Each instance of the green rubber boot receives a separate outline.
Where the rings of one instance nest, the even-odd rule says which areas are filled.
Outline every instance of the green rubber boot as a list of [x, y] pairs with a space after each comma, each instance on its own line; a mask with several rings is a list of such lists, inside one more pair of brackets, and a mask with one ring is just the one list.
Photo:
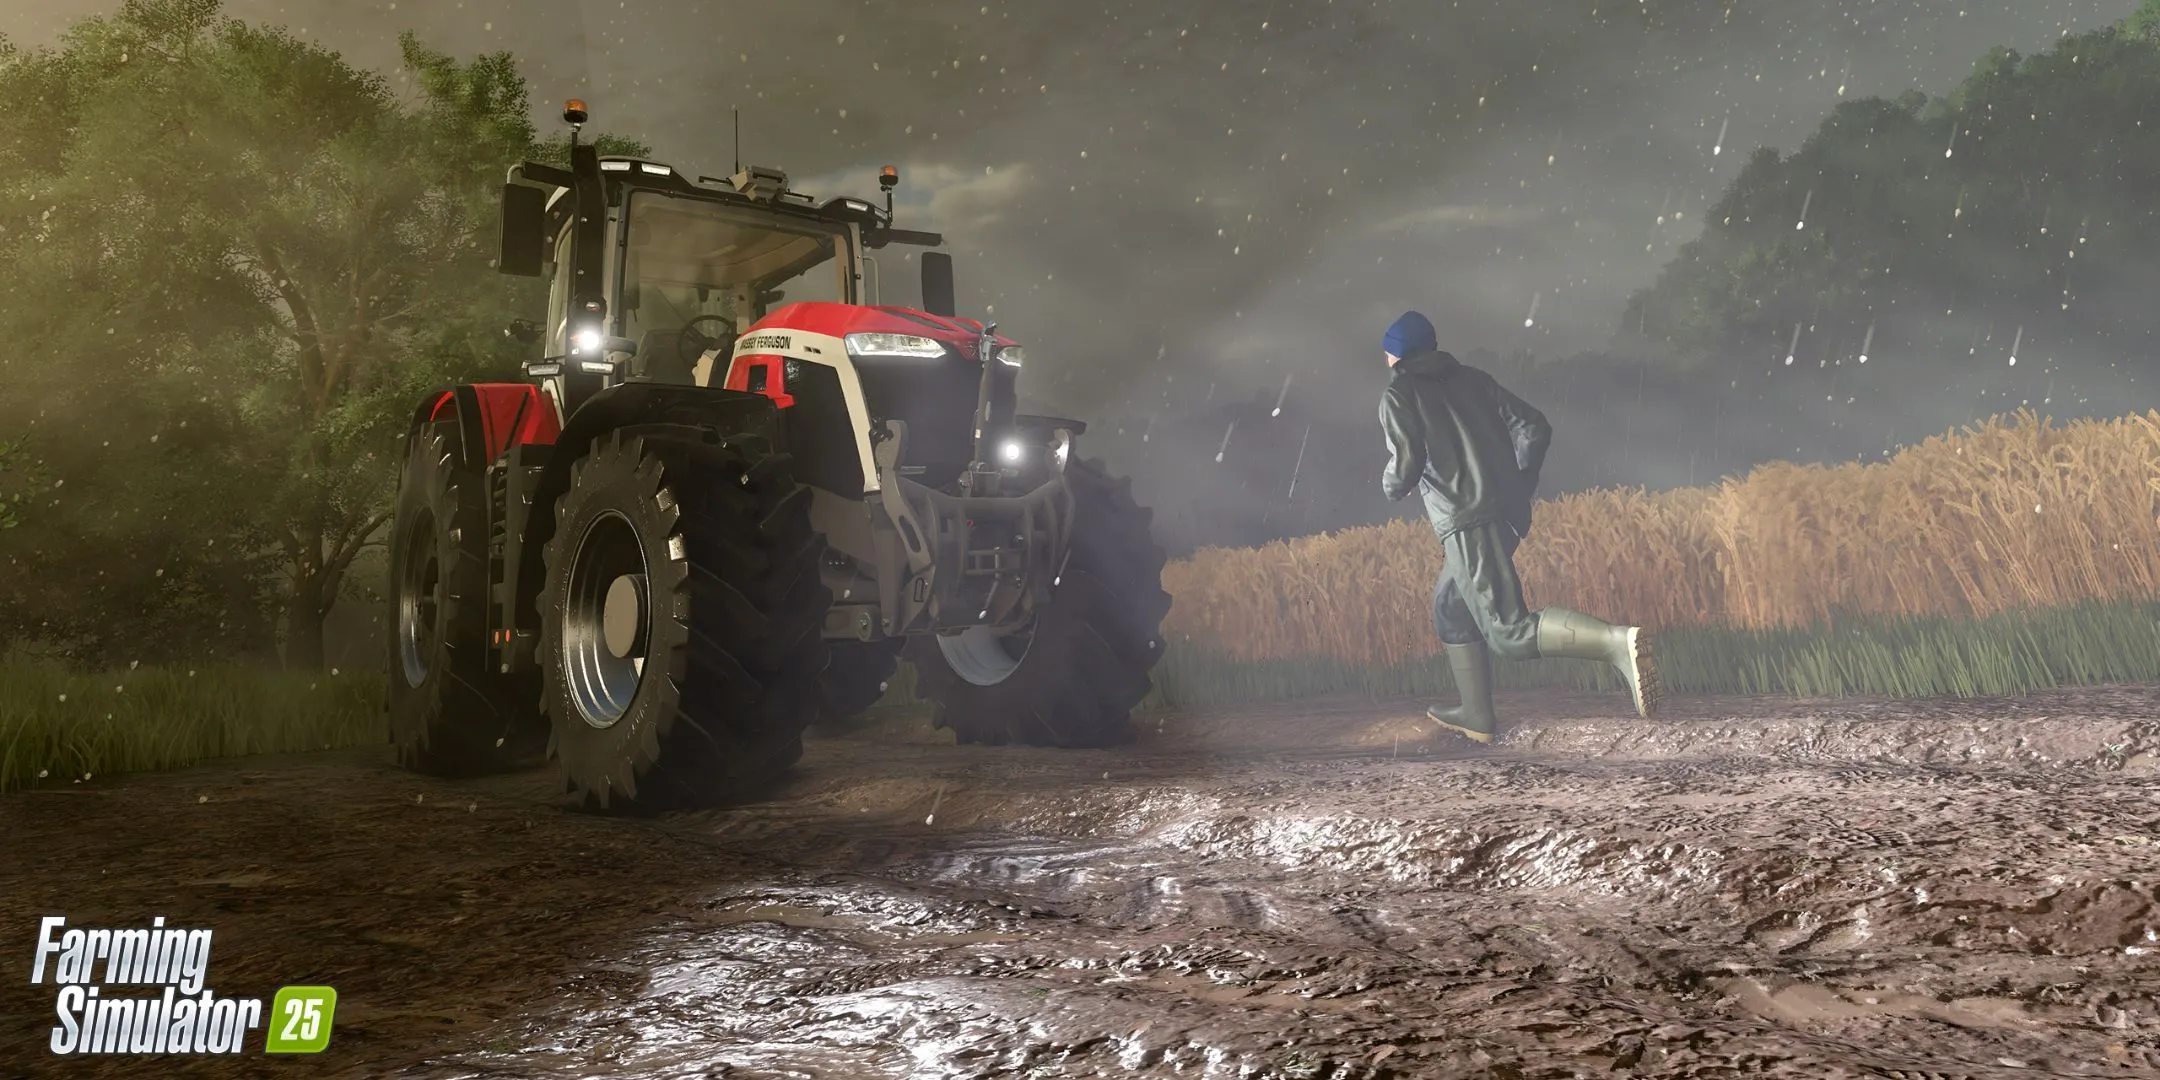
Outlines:
[[1493, 705], [1493, 679], [1490, 650], [1485, 643], [1445, 647], [1461, 703], [1454, 708], [1429, 707], [1427, 717], [1444, 729], [1456, 732], [1482, 744], [1488, 744], [1492, 741], [1496, 720]]
[[1563, 608], [1545, 608], [1538, 613], [1537, 644], [1541, 657], [1600, 660], [1614, 665], [1629, 686], [1638, 715], [1651, 718], [1658, 710], [1662, 692], [1652, 650], [1652, 635], [1642, 627], [1612, 625], [1584, 614]]

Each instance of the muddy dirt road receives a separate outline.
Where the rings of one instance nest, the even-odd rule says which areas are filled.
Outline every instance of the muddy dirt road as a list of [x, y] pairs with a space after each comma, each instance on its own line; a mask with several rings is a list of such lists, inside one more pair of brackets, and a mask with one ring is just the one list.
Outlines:
[[[1657, 725], [1617, 717], [1618, 698], [1515, 694], [1502, 707], [1520, 722], [1490, 750], [1424, 736], [1415, 704], [1308, 703], [1150, 721], [1138, 747], [1085, 753], [947, 747], [915, 718], [893, 718], [851, 740], [816, 740], [789, 791], [757, 807], [649, 820], [602, 819], [557, 806], [547, 773], [460, 784], [402, 774], [376, 751], [266, 759], [0, 796], [0, 1076], [853, 1077], [1905, 1076], [2160, 1075], [2160, 689], [2107, 689], [1998, 701], [1885, 704], [1683, 700]], [[284, 983], [329, 983], [341, 992], [332, 1047], [318, 1058], [60, 1059], [46, 1053], [52, 990], [24, 985], [38, 916], [84, 925], [141, 926], [152, 916], [216, 930], [209, 984], [225, 995], [266, 995]]]

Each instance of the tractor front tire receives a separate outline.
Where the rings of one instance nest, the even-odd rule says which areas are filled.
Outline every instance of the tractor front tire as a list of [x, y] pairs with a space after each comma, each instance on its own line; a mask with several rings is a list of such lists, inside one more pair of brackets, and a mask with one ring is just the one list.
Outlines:
[[401, 765], [418, 772], [447, 778], [506, 772], [538, 750], [537, 685], [529, 678], [502, 674], [490, 667], [487, 653], [488, 525], [486, 478], [459, 460], [457, 421], [434, 421], [413, 435], [393, 511], [388, 622], [390, 677], [387, 703], [390, 729]]
[[846, 729], [849, 721], [859, 716], [884, 697], [897, 670], [904, 638], [888, 638], [875, 641], [837, 641], [830, 644], [831, 661], [819, 684], [819, 725], [823, 731], [838, 732]]
[[722, 439], [628, 429], [601, 436], [572, 467], [569, 489], [555, 502], [555, 531], [546, 544], [540, 653], [551, 753], [562, 763], [567, 789], [601, 810], [626, 804], [645, 810], [716, 804], [752, 798], [774, 785], [802, 753], [802, 732], [816, 712], [819, 677], [828, 656], [820, 631], [832, 598], [818, 571], [826, 541], [810, 524], [811, 491], [794, 480], [790, 458], [754, 436]]
[[1072, 462], [1064, 473], [1076, 501], [1070, 556], [1046, 606], [1039, 611], [1025, 639], [999, 638], [982, 628], [950, 636], [926, 635], [911, 639], [906, 652], [915, 669], [918, 695], [933, 702], [933, 724], [953, 730], [959, 743], [1019, 744], [1079, 748], [1113, 746], [1130, 740], [1130, 713], [1151, 691], [1151, 672], [1164, 651], [1160, 627], [1171, 600], [1160, 584], [1166, 553], [1151, 537], [1151, 511], [1134, 502], [1128, 478], [1113, 478], [1098, 460]]

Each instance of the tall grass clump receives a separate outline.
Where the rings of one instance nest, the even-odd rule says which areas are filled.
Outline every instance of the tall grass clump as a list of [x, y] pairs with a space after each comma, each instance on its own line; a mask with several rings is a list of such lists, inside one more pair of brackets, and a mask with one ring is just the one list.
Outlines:
[[[1662, 630], [1726, 627], [1752, 631], [1801, 630], [1848, 618], [1983, 620], [2000, 613], [2160, 598], [2160, 412], [2062, 425], [2023, 411], [1926, 440], [1880, 463], [1806, 466], [1776, 463], [1711, 486], [1660, 492], [1596, 490], [1542, 502], [1517, 562], [1531, 606], [1559, 605]], [[1165, 568], [1165, 586], [1175, 600], [1165, 630], [1226, 658], [1244, 661], [1338, 660], [1372, 672], [1437, 655], [1429, 593], [1443, 563], [1439, 546], [1423, 523], [1400, 521], [1245, 549], [1207, 549]], [[1884, 648], [1926, 649], [1920, 640], [1892, 636]]]
[[[1840, 615], [1803, 627], [1748, 629], [1699, 625], [1668, 628], [1660, 639], [1661, 673], [1668, 690], [1684, 694], [1773, 695], [1812, 698], [1875, 696], [1898, 698], [2006, 696], [2065, 686], [2160, 683], [2160, 601], [2118, 601], [2000, 612], [1985, 617]], [[1448, 665], [1440, 658], [1414, 658], [1371, 667], [1329, 656], [1244, 661], [1185, 637], [1172, 637], [1153, 675], [1155, 687], [1141, 709], [1209, 709], [1330, 695], [1363, 695], [1374, 700], [1454, 697]], [[1623, 686], [1609, 665], [1586, 661], [1542, 659], [1523, 663], [1495, 662], [1495, 682], [1503, 689], [1544, 689], [1617, 692]], [[911, 666], [903, 664], [881, 706], [917, 706]], [[1615, 708], [1627, 708], [1625, 697], [1615, 697]]]
[[[2005, 696], [2064, 686], [2160, 682], [2160, 602], [2120, 601], [2002, 612], [1978, 619], [1948, 616], [1839, 616], [1805, 627], [1750, 630], [1715, 626], [1674, 626], [1661, 637], [1661, 673], [1668, 690], [1684, 694], [1776, 695], [1812, 698], [1879, 696], [1898, 698]], [[1377, 699], [1453, 697], [1448, 665], [1439, 658], [1411, 659], [1371, 668], [1332, 657], [1241, 661], [1190, 641], [1173, 639], [1155, 673], [1155, 691], [1142, 708], [1212, 708], [1333, 694], [1361, 694]], [[1621, 682], [1607, 665], [1572, 660], [1495, 663], [1496, 682], [1504, 689], [1620, 690]]]
[[196, 670], [149, 668], [109, 674], [77, 674], [44, 664], [0, 664], [0, 792], [46, 782], [133, 771], [181, 767], [220, 757], [347, 747], [388, 741], [379, 674], [299, 675], [230, 668]]

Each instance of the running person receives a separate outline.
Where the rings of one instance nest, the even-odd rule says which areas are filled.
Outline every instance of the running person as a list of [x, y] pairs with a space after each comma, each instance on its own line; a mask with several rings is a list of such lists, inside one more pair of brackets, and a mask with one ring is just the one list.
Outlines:
[[1488, 744], [1495, 730], [1491, 654], [1516, 661], [1547, 657], [1601, 660], [1613, 664], [1628, 685], [1639, 716], [1653, 716], [1660, 690], [1647, 629], [1615, 625], [1561, 607], [1529, 612], [1511, 556], [1530, 530], [1532, 501], [1553, 430], [1543, 414], [1499, 385], [1492, 376], [1438, 349], [1434, 326], [1415, 310], [1401, 316], [1387, 331], [1383, 349], [1392, 374], [1378, 411], [1391, 454], [1382, 479], [1383, 494], [1394, 502], [1419, 489], [1429, 519], [1442, 544], [1445, 563], [1434, 593], [1434, 617], [1461, 697], [1458, 707], [1430, 707], [1428, 717], [1444, 728]]

